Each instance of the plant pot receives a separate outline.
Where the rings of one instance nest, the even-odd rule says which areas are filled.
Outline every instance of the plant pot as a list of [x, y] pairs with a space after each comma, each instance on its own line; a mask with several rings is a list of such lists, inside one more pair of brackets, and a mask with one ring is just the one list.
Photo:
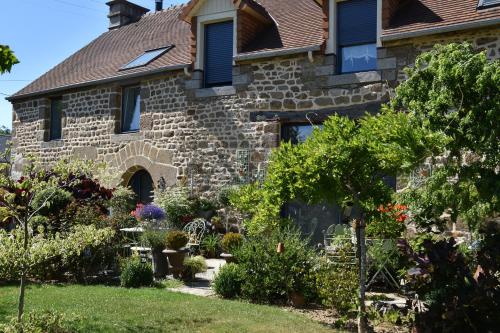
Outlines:
[[154, 276], [156, 279], [160, 279], [165, 278], [168, 274], [168, 262], [167, 257], [163, 254], [161, 250], [156, 250], [152, 252], [152, 264], [153, 268]]
[[175, 278], [179, 278], [181, 275], [184, 269], [184, 260], [188, 251], [187, 249], [173, 250], [167, 249], [162, 252], [167, 256], [169, 264], [172, 268], [172, 273], [174, 277]]
[[294, 291], [289, 293], [289, 300], [293, 307], [299, 307], [299, 308], [304, 306], [306, 302], [305, 300], [305, 296], [300, 292], [299, 292]]
[[227, 253], [223, 253], [219, 256], [227, 262], [225, 263], [235, 263], [236, 261], [236, 260], [232, 254]]

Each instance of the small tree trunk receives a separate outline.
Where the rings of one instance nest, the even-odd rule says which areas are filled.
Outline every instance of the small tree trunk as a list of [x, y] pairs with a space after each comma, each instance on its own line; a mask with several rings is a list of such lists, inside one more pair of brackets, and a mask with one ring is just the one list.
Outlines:
[[29, 235], [28, 224], [27, 218], [23, 221], [22, 225], [24, 233], [23, 250], [24, 248], [24, 261], [22, 264], [23, 266], [20, 279], [20, 287], [18, 305], [18, 322], [21, 322], [24, 311], [25, 296], [26, 278], [27, 273], [25, 266], [28, 256], [28, 244], [29, 246], [28, 239]]
[[360, 220], [356, 225], [357, 233], [357, 244], [359, 256], [359, 302], [358, 325], [358, 333], [365, 333], [367, 330], [367, 324], [365, 300], [366, 286], [366, 252], [365, 229], [365, 224], [364, 219], [362, 216]]
[[20, 282], [20, 289], [18, 303], [18, 320], [19, 324], [21, 322], [24, 311], [25, 295], [25, 276], [24, 271], [21, 275]]

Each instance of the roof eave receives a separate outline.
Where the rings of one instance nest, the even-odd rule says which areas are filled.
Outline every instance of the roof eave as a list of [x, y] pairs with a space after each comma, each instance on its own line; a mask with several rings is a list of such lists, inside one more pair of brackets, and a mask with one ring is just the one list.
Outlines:
[[302, 53], [306, 53], [310, 51], [317, 51], [321, 50], [321, 45], [312, 45], [312, 46], [284, 49], [265, 51], [261, 52], [245, 53], [237, 55], [232, 59], [235, 61], [240, 61], [251, 60], [281, 56], [298, 54]]
[[144, 77], [157, 74], [164, 72], [169, 72], [179, 70], [190, 67], [190, 64], [182, 64], [178, 65], [174, 65], [143, 72], [139, 72], [120, 75], [107, 78], [62, 86], [46, 90], [23, 94], [19, 95], [15, 94], [11, 96], [4, 98], [10, 102], [12, 102], [36, 96], [40, 96], [44, 95], [57, 93], [65, 90], [78, 88], [121, 81], [136, 78]]
[[450, 25], [423, 29], [412, 31], [402, 32], [386, 35], [381, 35], [381, 41], [386, 42], [405, 39], [419, 37], [436, 34], [443, 33], [465, 30], [481, 28], [490, 26], [500, 24], [500, 18], [494, 18], [488, 19], [461, 23]]

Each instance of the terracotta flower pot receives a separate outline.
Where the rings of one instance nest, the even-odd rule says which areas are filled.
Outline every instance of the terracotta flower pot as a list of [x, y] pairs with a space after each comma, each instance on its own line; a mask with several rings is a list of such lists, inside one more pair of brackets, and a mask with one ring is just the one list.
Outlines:
[[290, 292], [289, 297], [289, 299], [293, 307], [302, 307], [306, 304], [305, 297], [301, 292], [292, 291], [294, 292]]
[[188, 251], [189, 250], [185, 249], [174, 250], [167, 249], [162, 252], [167, 256], [169, 264], [172, 268], [172, 271], [174, 278], [179, 278], [181, 275], [184, 269], [184, 265], [183, 265], [186, 255]]

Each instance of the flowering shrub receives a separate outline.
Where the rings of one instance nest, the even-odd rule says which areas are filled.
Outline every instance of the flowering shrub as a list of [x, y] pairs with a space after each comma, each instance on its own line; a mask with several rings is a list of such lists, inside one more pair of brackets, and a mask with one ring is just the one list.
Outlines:
[[390, 203], [386, 206], [381, 205], [372, 217], [366, 228], [366, 232], [367, 236], [373, 238], [392, 239], [399, 238], [406, 228], [405, 223], [408, 217], [407, 212], [407, 206], [396, 204], [394, 205]]
[[165, 213], [163, 209], [153, 204], [149, 204], [145, 205], [140, 205], [136, 208], [135, 215], [138, 219], [152, 221], [150, 220], [160, 221], [165, 219]]

